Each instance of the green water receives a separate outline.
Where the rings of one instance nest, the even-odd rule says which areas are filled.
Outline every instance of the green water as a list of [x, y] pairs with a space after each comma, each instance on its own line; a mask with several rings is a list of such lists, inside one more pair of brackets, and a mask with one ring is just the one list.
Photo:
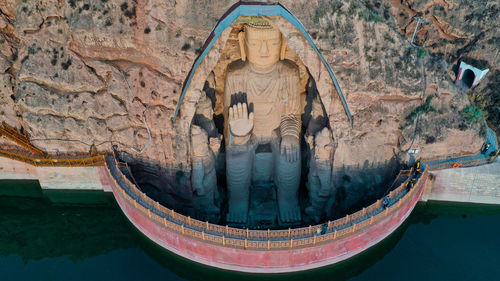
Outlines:
[[[96, 201], [101, 204], [88, 205], [88, 200], [83, 200], [86, 205], [65, 205], [53, 204], [43, 195], [30, 198], [0, 196], [0, 280], [175, 280], [352, 280], [500, 280], [500, 207], [448, 204], [430, 204], [418, 206], [404, 225], [386, 240], [368, 251], [352, 259], [337, 265], [307, 272], [266, 276], [235, 273], [213, 269], [179, 258], [155, 246], [134, 229], [114, 203], [105, 196]], [[19, 183], [20, 187], [30, 183]], [[0, 184], [0, 190], [6, 185]], [[93, 199], [96, 194], [89, 194]]]

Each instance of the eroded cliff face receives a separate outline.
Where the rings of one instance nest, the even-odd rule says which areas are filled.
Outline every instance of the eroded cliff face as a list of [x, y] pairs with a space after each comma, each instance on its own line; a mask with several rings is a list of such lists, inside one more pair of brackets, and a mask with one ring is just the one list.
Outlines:
[[[189, 170], [188, 139], [175, 133], [179, 125], [171, 122], [186, 77], [205, 40], [219, 18], [235, 1], [98, 0], [55, 0], [23, 1], [7, 0], [0, 3], [0, 118], [11, 125], [23, 129], [37, 146], [48, 152], [86, 152], [93, 143], [102, 151], [110, 151], [112, 143], [132, 158], [141, 159], [165, 169]], [[396, 156], [411, 147], [420, 149], [420, 157], [427, 158], [459, 154], [477, 153], [484, 139], [485, 124], [482, 120], [471, 122], [459, 113], [470, 104], [465, 91], [455, 86], [452, 65], [464, 57], [487, 61], [490, 72], [475, 91], [483, 91], [498, 95], [489, 84], [498, 71], [498, 22], [498, 3], [489, 0], [485, 6], [472, 1], [339, 1], [280, 1], [302, 22], [335, 73], [354, 117], [354, 126], [338, 125], [330, 115], [336, 143], [335, 163], [338, 183], [345, 190], [363, 188], [357, 193], [363, 194], [386, 181], [394, 171], [386, 168], [397, 163]], [[425, 46], [428, 53], [410, 47], [408, 40], [415, 27], [411, 17], [420, 13], [429, 20], [418, 34], [416, 42]], [[176, 177], [180, 184], [168, 188], [187, 203], [190, 191], [181, 190], [187, 179]]]

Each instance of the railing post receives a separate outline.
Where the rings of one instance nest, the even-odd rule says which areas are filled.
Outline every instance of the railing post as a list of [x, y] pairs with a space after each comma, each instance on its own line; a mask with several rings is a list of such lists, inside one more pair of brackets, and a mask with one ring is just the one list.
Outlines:
[[337, 230], [335, 230], [334, 233], [334, 238], [333, 239], [335, 240], [337, 236]]
[[267, 237], [269, 240], [270, 236], [270, 230], [268, 227], [267, 233]]
[[184, 225], [181, 225], [182, 234], [184, 235]]
[[328, 228], [326, 229], [330, 230], [331, 228], [331, 221], [328, 221]]
[[309, 234], [312, 234], [312, 227], [313, 226], [309, 225]]
[[249, 230], [250, 229], [246, 228], [246, 238], [250, 237], [249, 236]]
[[224, 234], [222, 237], [223, 245], [225, 245], [225, 239]]
[[267, 249], [270, 250], [270, 241], [268, 238], [268, 240], [267, 243], [268, 241], [267, 245]]
[[356, 224], [354, 223], [352, 228], [352, 232], [354, 232], [356, 228]]
[[289, 228], [288, 231], [288, 237], [291, 237], [291, 228]]
[[313, 244], [314, 246], [316, 243], [316, 237], [318, 236], [314, 235]]
[[248, 242], [246, 238], [245, 240], [245, 248], [246, 250], [248, 246]]
[[228, 226], [227, 224], [225, 228], [226, 234], [227, 236], [228, 233]]
[[207, 220], [206, 222], [206, 228], [208, 231], [209, 228], [209, 224]]
[[373, 215], [372, 217], [371, 215], [369, 224], [371, 225], [373, 222]]
[[167, 227], [166, 218], [163, 218], [164, 226]]
[[188, 221], [188, 225], [192, 225], [191, 224], [190, 216], [187, 217]]
[[202, 233], [202, 240], [205, 240], [205, 235], [203, 230]]
[[290, 248], [293, 248], [293, 239], [290, 239]]

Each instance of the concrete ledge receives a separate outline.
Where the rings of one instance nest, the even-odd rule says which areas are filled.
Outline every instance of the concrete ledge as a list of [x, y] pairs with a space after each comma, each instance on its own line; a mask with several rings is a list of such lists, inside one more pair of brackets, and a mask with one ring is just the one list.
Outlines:
[[38, 180], [42, 189], [47, 190], [98, 190], [111, 192], [111, 185], [104, 166], [92, 167], [36, 167], [22, 162], [0, 157], [0, 180]]
[[451, 169], [440, 170], [432, 172], [434, 178], [434, 182], [424, 194], [422, 201], [432, 200], [437, 201], [464, 202], [470, 203], [493, 204], [500, 204], [500, 160], [497, 158], [494, 163], [475, 167]]
[[0, 157], [0, 180], [38, 180], [38, 176], [37, 169], [35, 166], [30, 165], [23, 162], [12, 160], [8, 158]]

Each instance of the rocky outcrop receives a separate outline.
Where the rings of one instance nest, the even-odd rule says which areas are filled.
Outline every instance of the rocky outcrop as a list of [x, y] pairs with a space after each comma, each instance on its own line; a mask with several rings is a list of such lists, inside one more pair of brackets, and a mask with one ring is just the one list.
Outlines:
[[[500, 44], [500, 27], [498, 20], [500, 13], [499, 1], [442, 0], [436, 0], [378, 1], [366, 1], [372, 4], [367, 6], [377, 11], [389, 7], [390, 14], [394, 17], [390, 24], [399, 32], [410, 38], [415, 28], [416, 22], [412, 17], [417, 16], [425, 21], [419, 28], [414, 41], [434, 57], [446, 61], [448, 65], [446, 73], [450, 78], [455, 79], [460, 61], [464, 61], [481, 69], [487, 69], [491, 70], [482, 80], [479, 85], [467, 93], [474, 105], [483, 110], [484, 115], [487, 119], [490, 127], [500, 134], [500, 115], [498, 111], [500, 104], [500, 97], [497, 89], [500, 85], [498, 80], [500, 64], [499, 48]], [[377, 3], [384, 3], [384, 5], [377, 5]]]

